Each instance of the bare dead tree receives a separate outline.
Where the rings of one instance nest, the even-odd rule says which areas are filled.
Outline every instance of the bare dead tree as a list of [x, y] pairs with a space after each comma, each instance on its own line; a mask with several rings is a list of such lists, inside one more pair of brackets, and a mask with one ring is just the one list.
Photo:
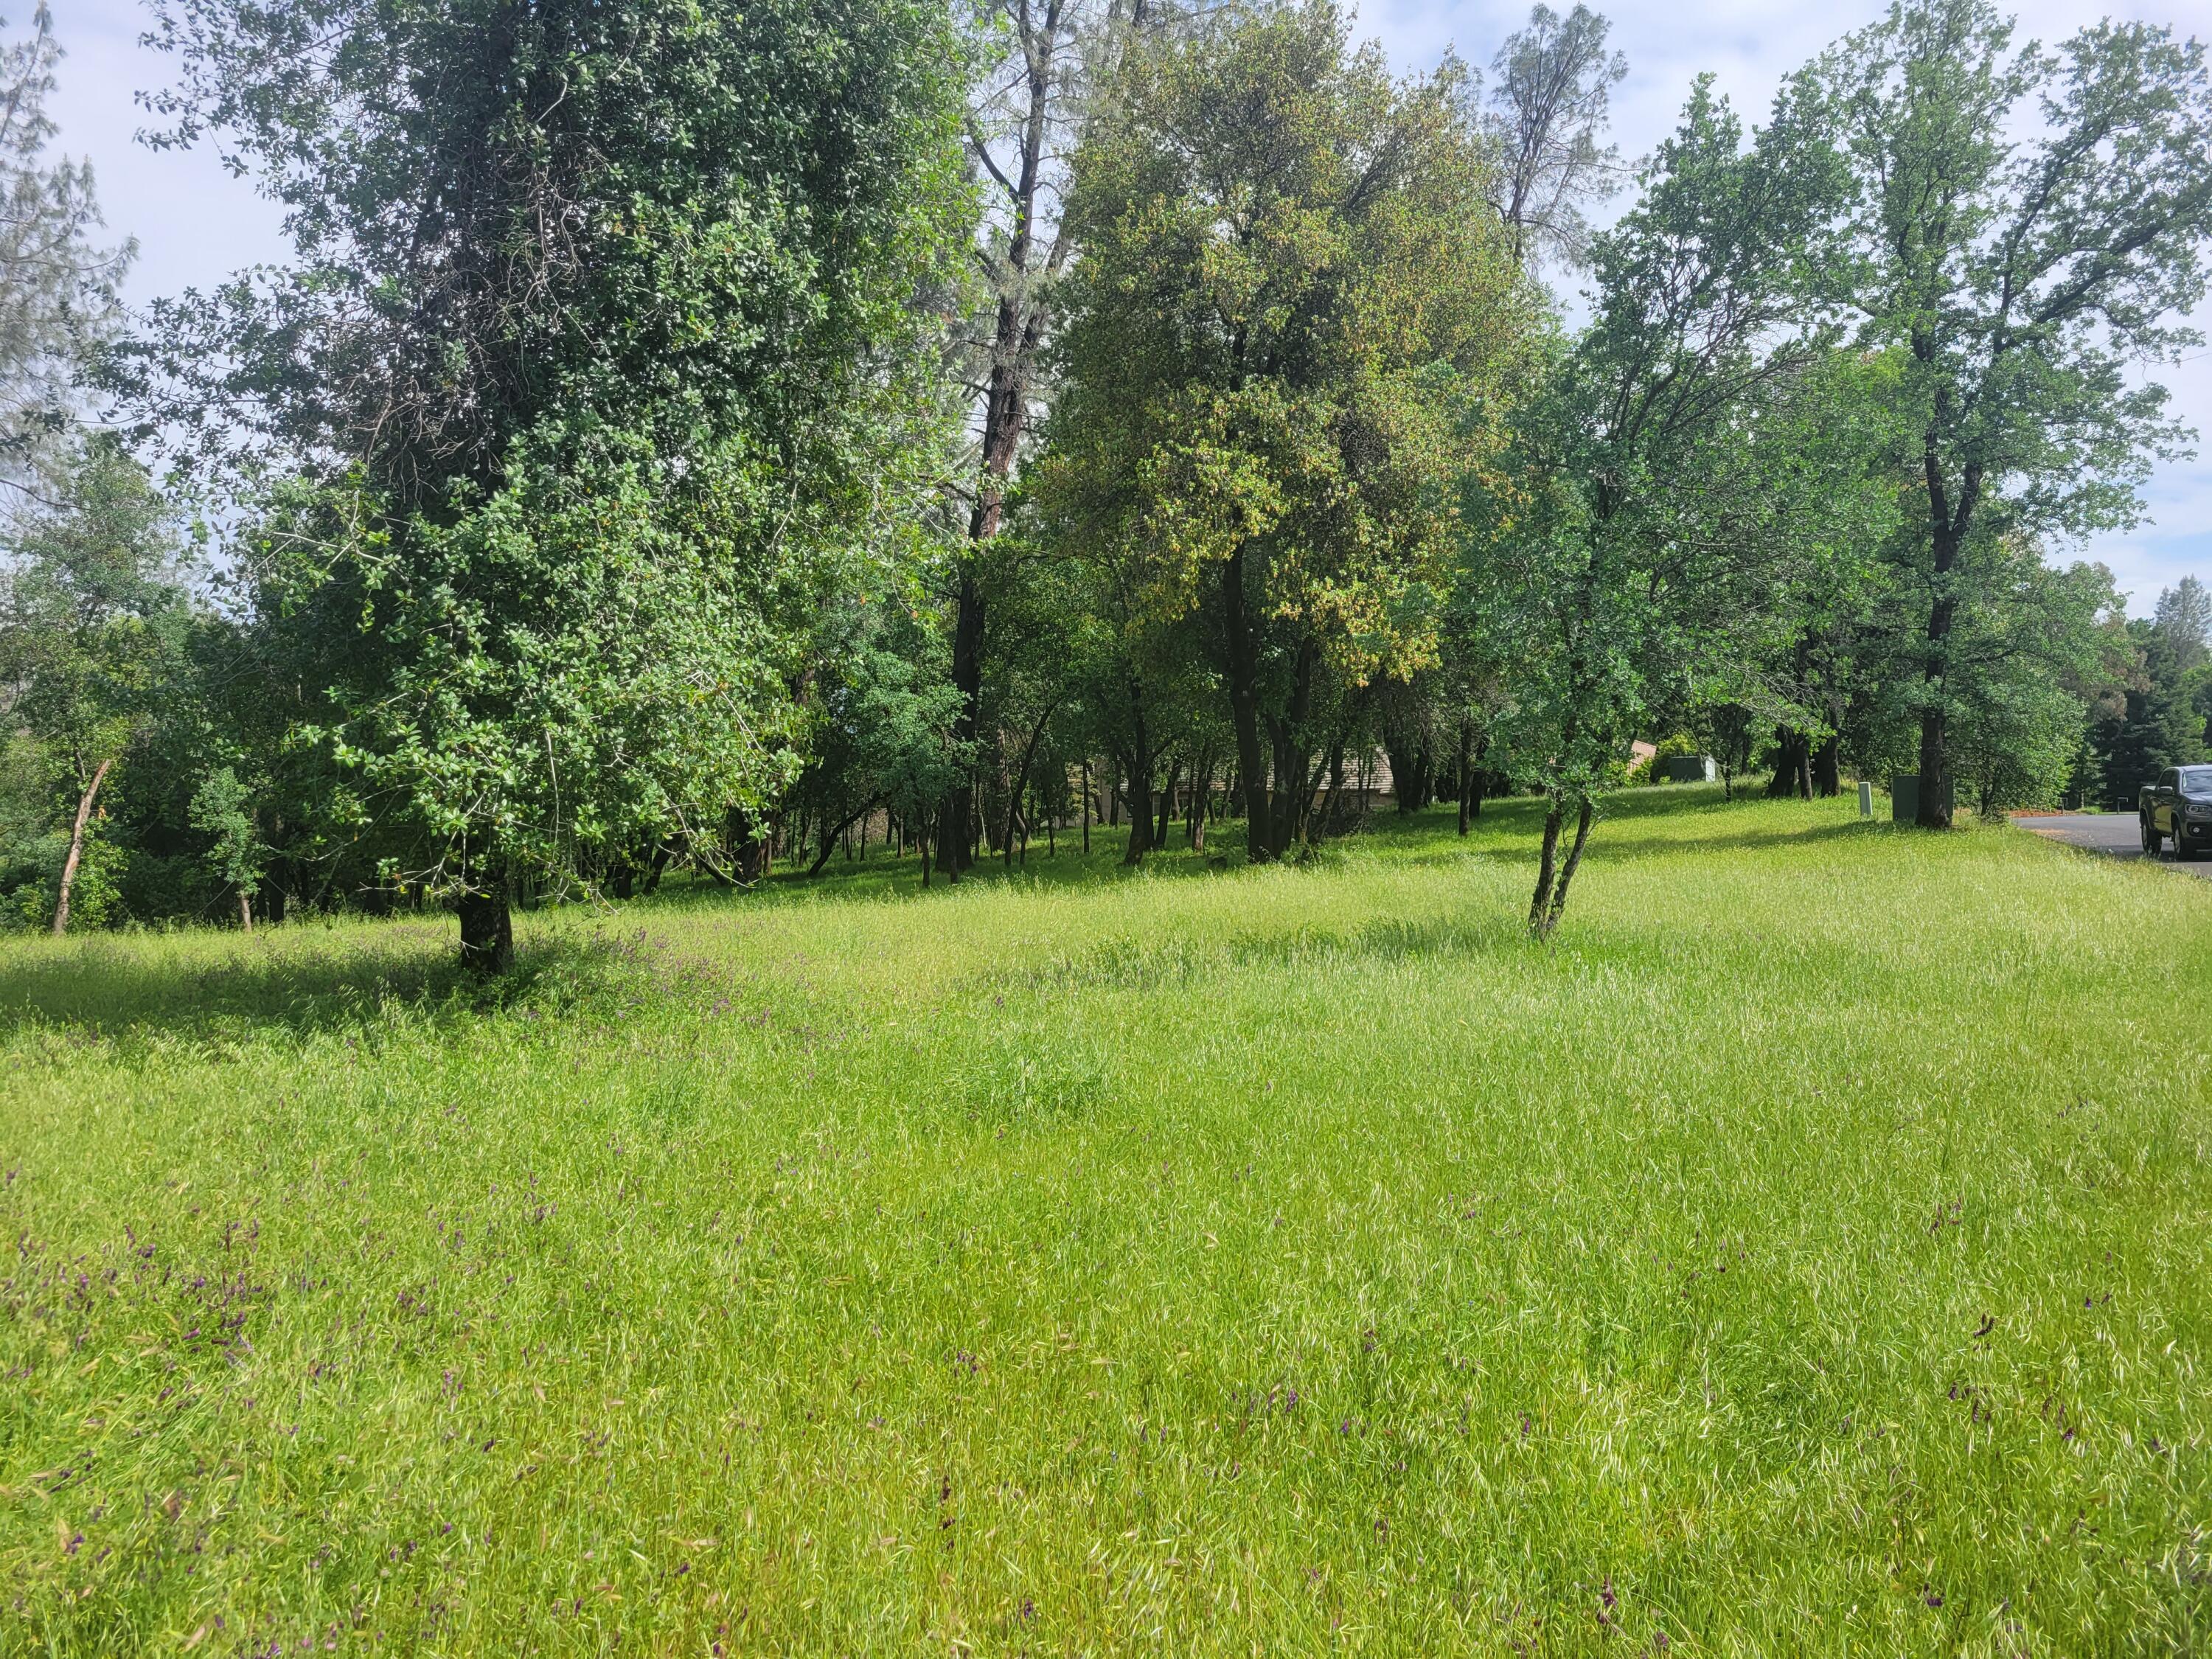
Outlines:
[[46, 6], [38, 5], [30, 37], [0, 46], [0, 484], [15, 492], [38, 493], [43, 463], [79, 410], [76, 381], [86, 352], [106, 333], [118, 309], [116, 289], [136, 251], [131, 242], [102, 249], [92, 240], [101, 227], [90, 165], [47, 153], [58, 130], [47, 110], [62, 55]]
[[[957, 572], [952, 674], [961, 701], [955, 726], [955, 741], [973, 748], [981, 708], [987, 597], [978, 556], [1000, 530], [1007, 488], [1031, 416], [1038, 367], [1049, 319], [1050, 288], [1073, 251], [1062, 231], [1059, 210], [1075, 121], [1073, 103], [1083, 66], [1078, 34], [1087, 17], [1083, 0], [981, 0], [977, 29], [1000, 46], [972, 102], [968, 149], [987, 204], [975, 257], [988, 296], [989, 324], [977, 347], [973, 390], [980, 404], [979, 451], [967, 550]], [[971, 782], [964, 778], [948, 792], [940, 814], [939, 870], [951, 881], [972, 861]]]
[[[988, 602], [981, 557], [1000, 531], [1006, 497], [1024, 442], [1049, 394], [1040, 376], [1051, 322], [1054, 288], [1075, 251], [1060, 214], [1069, 164], [1096, 92], [1130, 41], [1200, 19], [1204, 6], [1148, 0], [975, 0], [975, 27], [988, 47], [969, 118], [969, 151], [986, 206], [975, 256], [987, 297], [985, 322], [972, 343], [970, 389], [978, 410], [975, 482], [969, 512], [968, 546], [957, 573], [951, 678], [962, 698], [955, 739], [978, 754]], [[964, 780], [946, 796], [940, 821], [939, 869], [951, 881], [973, 861], [972, 780]]]
[[1583, 214], [1584, 206], [1612, 194], [1626, 174], [1617, 146], [1599, 143], [1608, 118], [1609, 90], [1627, 74], [1626, 56], [1604, 51], [1609, 22], [1579, 3], [1563, 17], [1542, 3], [1533, 7], [1527, 27], [1508, 37], [1492, 61], [1492, 81], [1480, 123], [1496, 146], [1498, 169], [1493, 204], [1507, 228], [1517, 258], [1532, 271], [1549, 258], [1571, 265], [1582, 262], [1591, 231]]

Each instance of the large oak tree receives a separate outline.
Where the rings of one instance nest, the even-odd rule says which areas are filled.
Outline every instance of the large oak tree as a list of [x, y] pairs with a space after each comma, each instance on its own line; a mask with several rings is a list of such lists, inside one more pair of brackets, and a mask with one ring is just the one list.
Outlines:
[[1845, 289], [1863, 314], [1869, 343], [1901, 349], [1906, 368], [1897, 392], [1909, 439], [1898, 462], [1915, 477], [1917, 597], [1924, 623], [1919, 671], [1919, 823], [1938, 828], [1950, 823], [1955, 653], [1971, 611], [2006, 604], [2006, 587], [1977, 574], [2007, 569], [2003, 558], [1974, 556], [1978, 539], [2076, 536], [2131, 523], [2141, 511], [2136, 489], [2151, 456], [2174, 453], [2182, 436], [2165, 415], [2165, 392], [2130, 375], [2135, 364], [2167, 360], [2195, 339], [2173, 322], [2205, 293], [2203, 252], [2212, 223], [2212, 95], [2203, 46], [2162, 28], [2106, 21], [2082, 29], [2054, 49], [2013, 44], [2013, 27], [1984, 0], [1911, 0], [1829, 53], [1818, 70], [1842, 119], [1857, 176], [1856, 254]]
[[510, 959], [509, 898], [519, 878], [561, 881], [610, 849], [671, 834], [705, 846], [731, 809], [757, 810], [795, 771], [797, 654], [827, 580], [888, 514], [908, 510], [939, 401], [921, 381], [935, 368], [910, 300], [938, 279], [967, 226], [957, 144], [964, 85], [949, 18], [921, 0], [160, 0], [157, 38], [180, 62], [165, 142], [216, 141], [282, 205], [299, 256], [291, 270], [163, 308], [154, 334], [179, 397], [152, 408], [246, 469], [264, 507], [252, 556], [286, 621], [327, 641], [321, 716], [307, 728], [360, 775], [370, 811], [416, 826], [417, 848], [393, 872], [459, 899], [465, 960], [496, 970]]
[[1141, 565], [1137, 603], [1163, 622], [1204, 610], [1218, 647], [1255, 861], [1280, 859], [1303, 835], [1326, 737], [1317, 716], [1333, 689], [1410, 672], [1434, 653], [1433, 595], [1454, 541], [1454, 478], [1497, 449], [1508, 390], [1529, 360], [1535, 304], [1488, 198], [1494, 181], [1481, 136], [1466, 115], [1458, 70], [1401, 83], [1373, 48], [1354, 49], [1342, 13], [1320, 3], [1222, 18], [1215, 26], [1130, 55], [1077, 156], [1068, 214], [1086, 252], [1073, 277], [1044, 492], [1069, 537]]

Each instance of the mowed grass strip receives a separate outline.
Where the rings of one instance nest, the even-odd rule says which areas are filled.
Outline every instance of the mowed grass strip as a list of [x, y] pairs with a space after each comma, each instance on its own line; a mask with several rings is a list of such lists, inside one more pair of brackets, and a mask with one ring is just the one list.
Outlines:
[[1636, 794], [1601, 829], [1555, 945], [1522, 938], [1535, 823], [1529, 802], [1496, 803], [1466, 842], [1440, 817], [1389, 822], [1303, 869], [1218, 872], [1184, 853], [1125, 878], [1108, 847], [921, 895], [911, 859], [767, 890], [525, 917], [523, 979], [493, 1000], [456, 981], [448, 922], [13, 943], [0, 958], [0, 1219], [15, 1249], [0, 1279], [0, 1649], [34, 1653], [194, 1652], [2181, 1654], [2212, 1644], [2211, 886], [1986, 829], [1940, 838], [1856, 823], [1850, 804], [1736, 803], [1697, 789]]

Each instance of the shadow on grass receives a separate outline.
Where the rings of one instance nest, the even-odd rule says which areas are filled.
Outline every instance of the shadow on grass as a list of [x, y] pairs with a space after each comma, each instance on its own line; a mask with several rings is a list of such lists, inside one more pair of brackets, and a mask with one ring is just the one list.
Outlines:
[[[1189, 879], [1247, 868], [1245, 825], [1233, 819], [1211, 827], [1203, 852], [1190, 850], [1180, 821], [1171, 830], [1169, 846], [1133, 867], [1122, 863], [1129, 829], [1093, 826], [1090, 854], [1079, 851], [1079, 831], [1065, 833], [1056, 851], [1033, 841], [1026, 861], [990, 854], [954, 883], [938, 876], [924, 889], [915, 855], [893, 858], [878, 847], [864, 859], [834, 858], [817, 877], [787, 867], [750, 891], [716, 887], [702, 880], [671, 884], [653, 898], [633, 902], [632, 908], [711, 903], [805, 902], [818, 897], [917, 901], [993, 884], [1053, 889], [1099, 886], [1128, 879]], [[1711, 851], [1779, 846], [1868, 828], [1858, 821], [1808, 828], [1771, 828], [1767, 813], [1801, 804], [1740, 794], [1728, 802], [1720, 786], [1691, 786], [1621, 791], [1608, 798], [1589, 849], [1594, 861], [1628, 854]], [[1384, 807], [1347, 831], [1290, 860], [1291, 866], [1322, 865], [1345, 853], [1360, 853], [1417, 864], [1449, 864], [1470, 856], [1534, 860], [1546, 806], [1540, 796], [1491, 798], [1465, 838], [1456, 836], [1456, 806], [1445, 803], [1405, 815]], [[1723, 826], [1708, 835], [1622, 835], [1629, 826], [1711, 814]]]
[[[1841, 816], [1843, 803], [1829, 803], [1840, 815], [1830, 822], [1775, 823], [1776, 812], [1801, 813], [1807, 803], [1739, 795], [1729, 802], [1717, 786], [1682, 786], [1622, 791], [1608, 798], [1591, 836], [1585, 858], [1595, 866], [1621, 860], [1809, 846], [1877, 835], [1905, 834], [1884, 821]], [[1408, 815], [1377, 814], [1360, 836], [1336, 845], [1365, 845], [1394, 861], [1417, 866], [1443, 866], [1473, 858], [1530, 866], [1531, 879], [1545, 813], [1541, 798], [1511, 797], [1490, 800], [1466, 837], [1455, 835], [1455, 810], [1447, 806]]]
[[1814, 847], [1842, 840], [1863, 841], [1872, 836], [1902, 833], [1887, 825], [1853, 821], [1785, 830], [1745, 830], [1705, 836], [1657, 834], [1629, 835], [1594, 833], [1587, 856], [1595, 863], [1620, 858], [1644, 859], [1706, 854], [1729, 850], [1747, 852], [1781, 847]]
[[403, 1024], [415, 1030], [447, 1028], [523, 1007], [569, 1009], [634, 986], [644, 973], [638, 943], [600, 932], [535, 937], [520, 944], [514, 972], [498, 981], [480, 980], [459, 965], [453, 925], [412, 920], [323, 930], [309, 926], [267, 930], [250, 939], [233, 933], [211, 952], [206, 934], [170, 940], [113, 936], [30, 951], [0, 953], [0, 1041], [43, 1031], [109, 1040], [129, 1037], [228, 1042], [314, 1036]]
[[[1120, 862], [1127, 830], [1094, 829], [1091, 854], [1066, 848], [1054, 857], [1033, 844], [1027, 868], [988, 860], [956, 885], [941, 882], [920, 889], [918, 861], [883, 857], [809, 877], [784, 872], [750, 893], [686, 884], [622, 907], [609, 926], [526, 932], [514, 975], [496, 982], [478, 981], [458, 965], [453, 924], [446, 918], [285, 927], [256, 935], [109, 936], [0, 951], [0, 1040], [40, 1031], [106, 1040], [131, 1036], [221, 1043], [395, 1028], [445, 1030], [522, 1007], [550, 1013], [601, 1006], [617, 1012], [641, 997], [680, 994], [669, 975], [712, 969], [653, 957], [640, 926], [657, 910], [781, 906], [815, 899], [907, 901], [994, 884], [1047, 890], [1103, 887], [1130, 880], [1187, 879], [1244, 868], [1243, 825], [1216, 827], [1203, 854], [1171, 847], [1133, 871]], [[1142, 987], [1174, 982], [1224, 959], [1270, 960], [1323, 954], [1383, 958], [1491, 953], [1522, 937], [1515, 915], [1468, 921], [1377, 921], [1364, 927], [1236, 937], [1206, 950], [1109, 945], [1026, 971], [1015, 977]], [[1594, 863], [1815, 844], [1895, 831], [1859, 820], [1776, 824], [1772, 813], [1796, 805], [1746, 799], [1724, 804], [1717, 788], [1626, 792], [1613, 799], [1590, 846]], [[1320, 865], [1352, 852], [1419, 866], [1462, 864], [1471, 858], [1530, 866], [1544, 803], [1522, 796], [1490, 801], [1470, 837], [1460, 839], [1450, 805], [1405, 815], [1386, 811], [1319, 853]]]
[[928, 888], [922, 887], [919, 860], [912, 854], [895, 858], [877, 846], [864, 860], [834, 858], [819, 876], [810, 877], [800, 869], [782, 868], [750, 890], [719, 886], [704, 878], [670, 881], [653, 896], [630, 901], [625, 910], [647, 912], [655, 908], [722, 904], [802, 903], [829, 896], [842, 899], [924, 900], [984, 886], [1050, 889], [1094, 887], [1130, 879], [1188, 879], [1237, 870], [1245, 865], [1245, 828], [1240, 821], [1211, 826], [1203, 852], [1189, 849], [1181, 822], [1176, 823], [1167, 848], [1151, 854], [1135, 868], [1123, 864], [1128, 828], [1093, 826], [1090, 854], [1080, 851], [1080, 831], [1061, 833], [1056, 852], [1044, 840], [1032, 841], [1026, 860], [988, 854], [954, 882], [933, 873]]

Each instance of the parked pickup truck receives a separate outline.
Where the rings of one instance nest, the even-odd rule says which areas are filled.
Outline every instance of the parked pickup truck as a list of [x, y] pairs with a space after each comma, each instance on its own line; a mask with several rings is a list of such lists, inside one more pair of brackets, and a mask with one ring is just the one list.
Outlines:
[[2143, 787], [2139, 795], [2138, 808], [2142, 847], [2146, 854], [2155, 856], [2170, 836], [2177, 856], [2188, 860], [2212, 843], [2212, 764], [2165, 769], [2155, 783]]

